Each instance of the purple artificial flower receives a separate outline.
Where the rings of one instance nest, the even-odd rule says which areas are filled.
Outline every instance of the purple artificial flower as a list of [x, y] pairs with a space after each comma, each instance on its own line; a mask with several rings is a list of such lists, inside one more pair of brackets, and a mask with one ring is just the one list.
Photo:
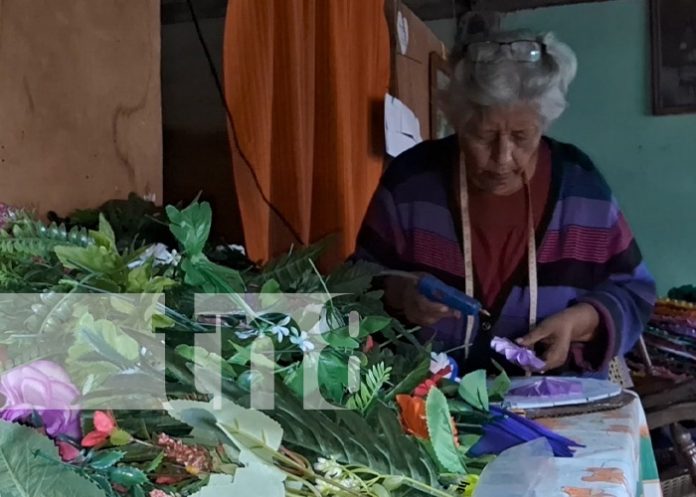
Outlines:
[[498, 407], [491, 406], [490, 411], [494, 418], [483, 427], [484, 434], [474, 446], [469, 450], [468, 455], [475, 457], [492, 454], [497, 455], [507, 449], [542, 437], [547, 439], [556, 457], [573, 457], [572, 447], [585, 447], [553, 432], [535, 422]]
[[62, 367], [55, 363], [47, 360], [39, 360], [27, 365], [15, 368], [7, 372], [0, 377], [0, 393], [5, 399], [4, 405], [0, 409], [0, 419], [7, 421], [27, 421], [35, 411], [40, 417], [47, 434], [54, 437], [62, 434], [76, 439], [81, 436], [78, 407], [76, 403], [80, 393]]
[[521, 367], [526, 370], [537, 372], [543, 371], [545, 364], [542, 360], [538, 358], [532, 350], [520, 346], [506, 338], [494, 337], [491, 343], [491, 348], [505, 357], [508, 361]]
[[542, 378], [542, 379], [516, 387], [508, 392], [509, 396], [532, 397], [552, 397], [574, 395], [580, 395], [583, 391], [581, 382], [560, 378]]

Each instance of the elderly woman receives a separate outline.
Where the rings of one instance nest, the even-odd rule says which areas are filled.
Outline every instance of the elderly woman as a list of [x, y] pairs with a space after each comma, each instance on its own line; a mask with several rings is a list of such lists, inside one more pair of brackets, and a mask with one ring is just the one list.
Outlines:
[[425, 142], [403, 153], [390, 164], [373, 198], [357, 240], [356, 258], [372, 261], [392, 270], [428, 273], [480, 300], [491, 316], [473, 320], [419, 294], [414, 279], [397, 276], [384, 277], [385, 304], [412, 324], [421, 325], [426, 339], [432, 339], [438, 350], [451, 352], [464, 370], [489, 367], [493, 358], [515, 374], [520, 372], [490, 350], [492, 337], [506, 337], [526, 347], [535, 347], [545, 362], [544, 372], [558, 371], [605, 376], [611, 359], [627, 352], [634, 345], [649, 317], [655, 296], [655, 288], [627, 222], [604, 179], [589, 158], [575, 146], [548, 138], [543, 134], [566, 107], [566, 92], [576, 72], [576, 60], [572, 50], [549, 34], [536, 36], [518, 33], [497, 33], [466, 45], [454, 67], [454, 82], [449, 91], [450, 116], [458, 134], [441, 140]]

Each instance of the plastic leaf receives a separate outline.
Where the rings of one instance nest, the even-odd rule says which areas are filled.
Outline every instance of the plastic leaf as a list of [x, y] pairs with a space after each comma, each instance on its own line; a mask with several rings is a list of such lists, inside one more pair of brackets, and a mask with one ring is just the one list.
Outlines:
[[461, 380], [458, 391], [460, 397], [474, 408], [486, 411], [490, 410], [486, 382], [486, 374], [485, 370], [478, 370], [464, 376]]
[[90, 461], [89, 465], [93, 468], [98, 470], [102, 470], [107, 469], [113, 466], [117, 463], [122, 460], [126, 453], [122, 451], [111, 451], [107, 452], [104, 452], [97, 455]]
[[104, 493], [96, 484], [81, 477], [68, 467], [61, 464], [57, 448], [52, 441], [35, 430], [18, 424], [0, 422], [0, 494], [4, 497], [23, 497], [30, 496], [53, 497], [63, 497], [67, 495], [76, 495], [92, 497], [105, 497]]
[[147, 481], [147, 477], [144, 472], [137, 468], [124, 466], [124, 467], [111, 468], [109, 475], [111, 482], [129, 488], [139, 485]]
[[452, 427], [452, 422], [447, 403], [447, 400], [443, 393], [437, 388], [432, 388], [429, 393], [426, 400], [426, 416], [429, 434], [433, 449], [437, 459], [444, 468], [451, 472], [458, 473], [466, 473], [466, 469], [460, 459], [454, 440], [454, 433]]
[[121, 446], [129, 444], [132, 440], [131, 435], [125, 431], [121, 429], [115, 429], [111, 434], [109, 438], [110, 443], [115, 446]]

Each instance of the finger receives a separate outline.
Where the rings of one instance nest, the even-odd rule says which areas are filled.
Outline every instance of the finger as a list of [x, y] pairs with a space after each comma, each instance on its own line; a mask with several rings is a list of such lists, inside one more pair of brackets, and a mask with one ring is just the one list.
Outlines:
[[417, 306], [419, 311], [425, 314], [429, 314], [436, 315], [442, 317], [454, 316], [456, 311], [441, 303], [432, 301], [424, 297], [422, 297], [417, 300]]
[[526, 335], [516, 340], [517, 344], [524, 347], [531, 347], [537, 343], [543, 340], [548, 338], [553, 332], [552, 328], [540, 325]]
[[570, 347], [570, 341], [565, 339], [563, 335], [557, 337], [543, 356], [545, 363], [545, 371], [553, 370], [558, 368], [566, 363]]

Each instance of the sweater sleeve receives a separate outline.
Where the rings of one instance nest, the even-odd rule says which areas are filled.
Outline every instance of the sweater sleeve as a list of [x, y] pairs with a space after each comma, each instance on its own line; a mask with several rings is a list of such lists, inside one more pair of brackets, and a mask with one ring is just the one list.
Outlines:
[[606, 237], [607, 251], [611, 256], [606, 263], [607, 277], [603, 282], [577, 300], [592, 305], [597, 311], [600, 317], [600, 325], [595, 341], [585, 344], [573, 344], [571, 351], [571, 360], [581, 369], [590, 372], [606, 370], [610, 361], [615, 357], [624, 355], [633, 348], [649, 320], [656, 297], [655, 283], [646, 266], [637, 244], [625, 218], [613, 199], [612, 204], [616, 220], [610, 228], [610, 236]]
[[403, 228], [400, 221], [392, 193], [382, 182], [373, 196], [358, 234], [355, 252], [350, 259], [357, 260], [365, 260], [382, 266], [386, 268], [397, 268], [405, 250], [406, 242]]

